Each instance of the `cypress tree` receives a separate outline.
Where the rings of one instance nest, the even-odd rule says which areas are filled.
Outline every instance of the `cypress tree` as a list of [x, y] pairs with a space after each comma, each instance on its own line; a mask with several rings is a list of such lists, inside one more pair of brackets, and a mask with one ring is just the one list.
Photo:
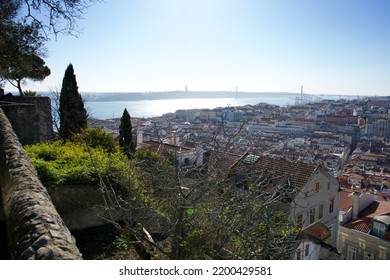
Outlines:
[[134, 154], [135, 150], [135, 145], [133, 141], [132, 134], [132, 126], [130, 114], [128, 113], [127, 109], [124, 109], [124, 111], [120, 121], [119, 134], [119, 144], [122, 150], [129, 158]]
[[74, 134], [79, 133], [83, 129], [87, 128], [87, 113], [84, 107], [84, 103], [81, 96], [78, 91], [78, 88], [75, 74], [74, 73], [73, 65], [70, 63], [66, 70], [64, 75], [60, 97], [59, 113], [60, 115], [60, 127], [59, 134], [62, 139], [67, 139], [71, 138]]

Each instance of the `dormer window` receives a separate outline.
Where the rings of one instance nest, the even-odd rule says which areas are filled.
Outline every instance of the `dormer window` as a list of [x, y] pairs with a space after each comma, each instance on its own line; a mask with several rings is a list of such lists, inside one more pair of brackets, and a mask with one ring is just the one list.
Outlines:
[[373, 218], [372, 223], [372, 227], [371, 234], [381, 239], [383, 239], [390, 227], [390, 216], [384, 215], [380, 215], [382, 216], [377, 216]]

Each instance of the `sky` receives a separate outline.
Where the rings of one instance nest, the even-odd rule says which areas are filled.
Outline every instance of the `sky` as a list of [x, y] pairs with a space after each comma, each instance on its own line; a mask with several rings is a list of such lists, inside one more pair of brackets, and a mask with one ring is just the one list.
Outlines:
[[[299, 92], [302, 85], [306, 93], [358, 95], [390, 95], [390, 1], [386, 0], [182, 0], [106, 0], [89, 8], [83, 18], [77, 22], [81, 32], [77, 37], [60, 35], [57, 39], [51, 38], [47, 45], [48, 56], [44, 59], [53, 73], [42, 82], [28, 82], [23, 88], [39, 91], [60, 90], [64, 73], [69, 63], [73, 64], [80, 92], [138, 92], [184, 90], [195, 91], [236, 91], [257, 92]], [[15, 91], [12, 87], [6, 85], [6, 91]]]

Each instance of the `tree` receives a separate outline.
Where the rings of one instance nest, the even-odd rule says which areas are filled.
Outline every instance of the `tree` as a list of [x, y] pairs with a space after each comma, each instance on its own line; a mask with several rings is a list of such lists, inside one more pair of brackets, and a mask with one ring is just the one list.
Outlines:
[[[176, 161], [161, 158], [156, 154], [150, 151], [137, 150], [130, 162], [134, 172], [129, 176], [136, 184], [127, 183], [129, 199], [124, 201], [108, 186], [101, 185], [107, 203], [106, 208], [117, 216], [122, 216], [123, 223], [112, 222], [127, 242], [129, 247], [133, 246], [140, 258], [197, 259], [290, 259], [299, 242], [299, 229], [288, 220], [285, 197], [290, 194], [285, 185], [285, 181], [268, 181], [266, 186], [254, 184], [252, 178], [267, 178], [268, 174], [249, 168], [236, 173], [229, 164], [232, 160], [226, 150], [228, 143], [215, 143], [214, 147], [219, 147], [217, 151], [209, 152], [206, 163], [201, 166], [179, 166]], [[223, 129], [216, 129], [216, 134], [223, 133], [230, 138], [236, 136]], [[245, 179], [239, 179], [242, 171], [246, 170]], [[159, 150], [164, 149], [162, 142]]]
[[81, 18], [88, 7], [99, 0], [0, 0], [0, 87], [6, 80], [16, 87], [23, 96], [21, 85], [23, 79], [31, 79], [34, 81], [41, 81], [50, 74], [50, 70], [45, 64], [42, 58], [45, 55], [43, 47], [51, 32], [57, 37], [58, 33], [76, 35], [78, 31], [76, 21]]
[[134, 154], [135, 150], [135, 145], [133, 141], [132, 134], [132, 126], [130, 114], [128, 112], [126, 108], [125, 108], [122, 116], [121, 119], [119, 130], [119, 144], [122, 150], [129, 158]]
[[45, 55], [44, 44], [46, 40], [41, 34], [39, 26], [35, 23], [28, 24], [15, 21], [16, 13], [18, 9], [18, 5], [14, 3], [8, 1], [0, 3], [0, 9], [3, 9], [0, 13], [0, 32], [2, 35], [0, 38], [0, 77], [9, 82], [14, 86], [18, 88], [20, 95], [23, 96], [23, 92], [21, 85], [24, 79], [30, 79], [34, 81], [41, 81], [50, 74], [50, 69], [46, 66], [44, 61], [41, 57]]
[[21, 6], [21, 1], [11, 0], [4, 0], [0, 2], [0, 24], [2, 24], [6, 21], [12, 20], [12, 19], [16, 17], [17, 12]]
[[51, 72], [49, 68], [45, 65], [45, 61], [38, 56], [33, 54], [20, 54], [17, 59], [14, 59], [8, 63], [8, 67], [0, 67], [0, 76], [4, 77], [9, 83], [17, 88], [21, 96], [25, 96], [22, 89], [22, 84], [24, 79], [30, 79], [34, 81], [41, 81], [45, 79]]
[[120, 151], [118, 145], [118, 143], [114, 140], [112, 136], [103, 129], [99, 127], [96, 127], [92, 128], [88, 128], [73, 137], [73, 141], [81, 144], [85, 144], [93, 148], [100, 148], [112, 154]]
[[75, 74], [74, 73], [73, 65], [69, 64], [67, 68], [63, 79], [60, 97], [60, 127], [59, 134], [61, 138], [65, 140], [71, 138], [75, 134], [80, 132], [87, 127], [87, 113], [84, 107], [84, 103], [81, 96], [78, 91], [78, 88]]
[[51, 115], [53, 126], [53, 127], [57, 133], [58, 132], [60, 131], [60, 95], [61, 97], [60, 89], [56, 88], [55, 88], [50, 91], [51, 105], [51, 110], [49, 111]]
[[[94, 3], [100, 0], [26, 0], [22, 1], [18, 0], [3, 0], [0, 8], [4, 8], [4, 12], [23, 10], [19, 13], [21, 20], [27, 23], [33, 23], [39, 25], [40, 29], [47, 34], [49, 32], [53, 33], [56, 35], [60, 33], [65, 34], [77, 34], [77, 20], [81, 19], [86, 10]], [[0, 11], [0, 16], [2, 15]]]

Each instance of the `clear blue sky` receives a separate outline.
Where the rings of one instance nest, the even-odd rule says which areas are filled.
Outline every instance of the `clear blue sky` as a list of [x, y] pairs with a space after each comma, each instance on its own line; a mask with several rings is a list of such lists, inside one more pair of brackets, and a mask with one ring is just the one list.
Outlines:
[[42, 91], [60, 88], [65, 69], [70, 62], [74, 65], [80, 92], [116, 92], [184, 90], [187, 84], [189, 90], [235, 90], [236, 85], [240, 91], [298, 91], [301, 85], [318, 93], [365, 95], [390, 95], [390, 1], [385, 0], [208, 0], [107, 0], [89, 8], [84, 18], [77, 22], [82, 32], [78, 38], [62, 36], [47, 45], [48, 51], [47, 64], [53, 73], [42, 83], [29, 83], [24, 88]]

